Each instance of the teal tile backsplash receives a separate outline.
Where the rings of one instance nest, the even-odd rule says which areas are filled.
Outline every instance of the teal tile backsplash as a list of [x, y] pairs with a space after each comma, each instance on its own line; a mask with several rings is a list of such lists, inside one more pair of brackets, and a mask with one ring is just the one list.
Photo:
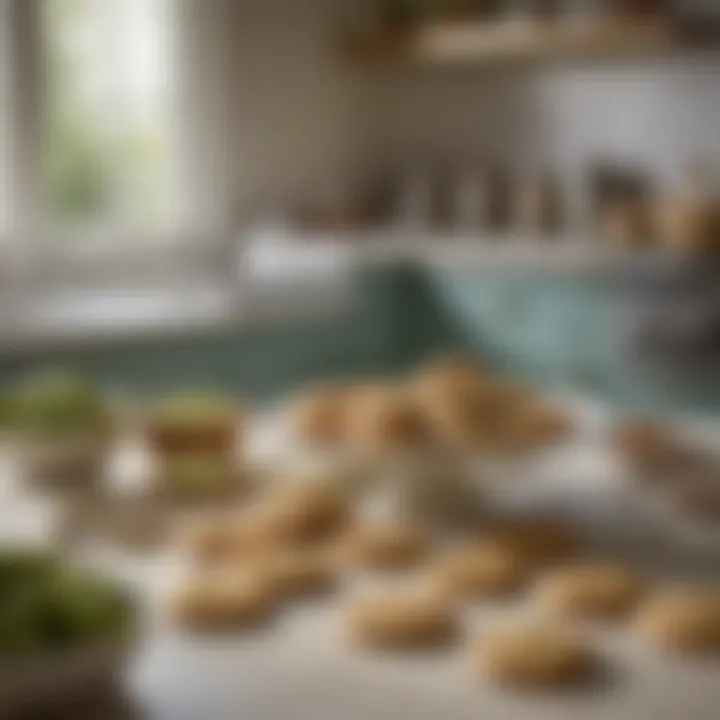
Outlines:
[[353, 377], [402, 372], [424, 359], [452, 350], [472, 353], [505, 372], [551, 387], [576, 388], [608, 399], [618, 407], [632, 411], [671, 410], [720, 411], [720, 380], [660, 377], [631, 367], [619, 354], [613, 327], [615, 298], [607, 277], [514, 269], [427, 268], [392, 266], [372, 268], [357, 274], [357, 306], [334, 317], [313, 320], [240, 325], [236, 329], [173, 340], [120, 343], [95, 347], [77, 347], [4, 358], [0, 363], [0, 377], [6, 382], [37, 366], [71, 365], [121, 389], [158, 391], [184, 386], [217, 386], [256, 399], [270, 398], [309, 380], [331, 377]]
[[436, 303], [455, 321], [456, 329], [465, 345], [504, 371], [552, 387], [573, 388], [605, 399], [620, 410], [635, 413], [662, 411], [683, 411], [713, 413], [720, 411], [720, 378], [658, 374], [635, 366], [622, 352], [617, 333], [616, 317], [619, 306], [612, 275], [535, 272], [517, 269], [487, 271], [436, 267], [427, 271], [426, 277]]
[[303, 382], [330, 377], [361, 377], [403, 371], [425, 354], [454, 344], [450, 323], [443, 319], [421, 274], [409, 268], [385, 267], [359, 273], [354, 281], [357, 285], [357, 303], [351, 310], [338, 310], [338, 315], [314, 319], [242, 324], [235, 329], [204, 333], [180, 339], [124, 342], [109, 345], [61, 348], [45, 352], [32, 352], [0, 359], [0, 377], [6, 383], [38, 367], [69, 366], [91, 375], [108, 384], [122, 389], [157, 392], [178, 387], [220, 387], [251, 398], [265, 399], [289, 390]]

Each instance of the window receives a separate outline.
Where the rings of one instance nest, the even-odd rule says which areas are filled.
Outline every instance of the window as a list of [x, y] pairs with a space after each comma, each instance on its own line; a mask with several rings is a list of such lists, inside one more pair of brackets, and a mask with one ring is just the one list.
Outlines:
[[171, 10], [174, 0], [41, 0], [39, 16], [42, 78], [42, 115], [40, 149], [41, 205], [50, 228], [140, 228], [144, 230], [167, 227], [173, 220], [177, 207], [177, 138]]
[[10, 105], [10, 86], [11, 78], [9, 70], [10, 51], [9, 16], [9, 6], [6, 0], [0, 0], [0, 241], [8, 235], [11, 217], [10, 172], [10, 119], [8, 109]]
[[48, 230], [55, 236], [79, 235], [86, 230], [99, 233], [118, 231], [161, 231], [175, 229], [182, 223], [178, 216], [180, 179], [177, 64], [175, 54], [177, 0], [0, 0], [0, 236], [9, 235], [10, 221], [17, 221], [13, 232]]
[[[185, 155], [202, 155], [208, 137], [192, 105], [183, 106], [199, 80], [190, 71], [207, 63], [193, 20], [207, 0], [0, 0], [0, 239], [8, 239], [0, 247], [0, 345], [10, 348], [35, 339], [84, 337], [101, 332], [133, 332], [133, 328], [180, 327], [186, 322], [224, 322], [234, 301], [234, 279], [226, 270], [224, 240], [197, 211], [199, 192], [185, 193]], [[183, 42], [183, 53], [175, 52], [179, 41]], [[196, 171], [189, 179], [198, 184]]]

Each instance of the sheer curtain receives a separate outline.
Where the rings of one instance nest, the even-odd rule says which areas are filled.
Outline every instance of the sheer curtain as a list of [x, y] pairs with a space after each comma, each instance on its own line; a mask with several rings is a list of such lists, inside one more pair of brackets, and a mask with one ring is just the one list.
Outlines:
[[10, 67], [11, 59], [10, 42], [11, 38], [10, 29], [10, 9], [8, 0], [0, 0], [0, 243], [7, 242], [11, 221], [11, 206], [12, 202], [11, 189], [11, 122], [9, 112], [11, 105], [11, 80]]
[[74, 234], [88, 227], [101, 233], [119, 229], [148, 232], [177, 226], [177, 127], [173, 0], [43, 0], [40, 12], [43, 79], [42, 168], [48, 219], [53, 227], [69, 228]]

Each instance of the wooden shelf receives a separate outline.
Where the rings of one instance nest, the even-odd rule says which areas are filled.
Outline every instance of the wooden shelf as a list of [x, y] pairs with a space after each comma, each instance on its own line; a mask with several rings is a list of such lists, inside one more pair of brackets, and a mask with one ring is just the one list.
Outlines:
[[595, 61], [640, 58], [669, 54], [681, 51], [717, 48], [716, 35], [704, 27], [701, 33], [660, 20], [642, 22], [608, 18], [603, 20], [580, 19], [551, 21], [515, 20], [496, 22], [434, 22], [403, 33], [380, 33], [362, 38], [352, 45], [353, 55], [366, 63], [404, 63], [433, 66], [502, 66], [517, 63], [532, 64], [547, 61]]

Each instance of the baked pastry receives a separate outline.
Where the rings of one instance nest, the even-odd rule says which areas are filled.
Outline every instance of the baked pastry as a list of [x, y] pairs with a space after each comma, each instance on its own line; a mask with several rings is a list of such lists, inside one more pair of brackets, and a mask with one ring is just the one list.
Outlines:
[[342, 539], [340, 549], [341, 558], [351, 565], [370, 570], [396, 570], [405, 569], [416, 565], [427, 557], [431, 549], [429, 541], [421, 529], [411, 524], [387, 521], [389, 522], [360, 525], [353, 529]]
[[563, 522], [550, 520], [536, 520], [534, 521], [518, 521], [502, 523], [489, 527], [480, 538], [486, 544], [502, 548], [516, 555], [532, 566], [542, 566], [556, 564], [577, 556], [581, 546], [580, 540], [573, 528]]
[[258, 516], [256, 521], [260, 527], [258, 532], [269, 544], [299, 544], [321, 541], [332, 537], [345, 527], [349, 519], [350, 511], [347, 497], [343, 492], [327, 484], [312, 482], [292, 482], [278, 488], [257, 511]]
[[229, 570], [215, 571], [195, 579], [177, 590], [171, 602], [172, 615], [179, 624], [188, 629], [200, 631], [221, 631], [243, 629], [256, 626], [269, 618], [276, 606], [276, 593], [268, 575], [256, 569], [245, 568], [238, 570]]
[[510, 443], [514, 439], [517, 446], [522, 449], [533, 449], [554, 443], [564, 439], [572, 432], [573, 426], [572, 420], [567, 412], [551, 404], [537, 401], [521, 402], [515, 411], [508, 414], [506, 422], [506, 433]]
[[527, 565], [520, 556], [499, 546], [479, 544], [452, 551], [439, 559], [431, 568], [431, 581], [439, 596], [451, 600], [470, 600], [503, 596], [518, 589], [527, 576]]
[[689, 587], [664, 592], [650, 599], [640, 608], [637, 618], [638, 632], [653, 645], [663, 649], [696, 654], [720, 654], [720, 589], [716, 587], [705, 588]]
[[326, 594], [336, 588], [338, 578], [330, 555], [317, 550], [297, 549], [274, 551], [258, 557], [256, 561], [267, 574], [278, 597], [282, 599], [289, 599]]
[[628, 463], [631, 468], [644, 472], [667, 469], [669, 464], [673, 462], [681, 451], [680, 443], [673, 437], [671, 431], [661, 423], [650, 421], [632, 421], [624, 424], [615, 429], [611, 438], [611, 444], [621, 459]]
[[344, 386], [338, 386], [313, 389], [301, 394], [295, 401], [290, 411], [290, 426], [292, 435], [301, 442], [320, 446], [338, 445], [344, 441], [346, 434], [347, 415], [355, 388]]
[[625, 616], [635, 609], [640, 599], [643, 588], [641, 580], [631, 568], [618, 564], [603, 563], [605, 564], [585, 564], [549, 571], [539, 581], [535, 589], [535, 596], [539, 603], [548, 610], [563, 616], [597, 619], [611, 619]]
[[717, 524], [720, 528], [720, 474], [717, 468], [706, 472], [700, 471], [678, 479], [674, 482], [670, 483], [667, 489], [669, 497], [675, 508], [688, 518], [702, 523]]
[[472, 650], [472, 661], [481, 674], [503, 685], [532, 689], [555, 688], [580, 684], [591, 679], [599, 667], [598, 659], [594, 651], [579, 637], [566, 630], [553, 628], [523, 628], [513, 627], [506, 630], [500, 630], [481, 638]]
[[361, 599], [352, 604], [348, 610], [345, 619], [347, 631], [352, 641], [362, 646], [383, 650], [409, 650], [430, 649], [446, 646], [456, 637], [458, 629], [457, 618], [447, 605], [435, 599], [407, 592], [403, 593], [387, 593]]
[[272, 546], [268, 537], [264, 517], [255, 507], [240, 513], [232, 512], [207, 516], [185, 524], [180, 528], [177, 539], [181, 549], [192, 559], [205, 564], [221, 564], [238, 561], [261, 551], [265, 551]]
[[235, 518], [219, 517], [207, 518], [187, 524], [181, 528], [177, 539], [180, 546], [191, 558], [204, 562], [222, 561], [235, 557], [238, 551], [237, 524]]
[[440, 386], [434, 394], [427, 392], [419, 395], [437, 441], [445, 447], [463, 451], [502, 451], [515, 449], [518, 443], [520, 429], [516, 420], [518, 408], [528, 400], [529, 393], [522, 384], [510, 381], [487, 378], [472, 384], [466, 382], [454, 390]]
[[423, 369], [411, 382], [411, 390], [422, 403], [429, 406], [447, 401], [461, 400], [477, 392], [484, 386], [485, 378], [482, 372], [475, 364], [468, 360], [458, 359], [448, 359], [434, 363]]
[[373, 456], [379, 456], [410, 453], [427, 449], [432, 439], [431, 428], [426, 415], [420, 406], [409, 393], [394, 387], [375, 387], [358, 394], [351, 406], [348, 423], [348, 438], [353, 448], [360, 453]]

